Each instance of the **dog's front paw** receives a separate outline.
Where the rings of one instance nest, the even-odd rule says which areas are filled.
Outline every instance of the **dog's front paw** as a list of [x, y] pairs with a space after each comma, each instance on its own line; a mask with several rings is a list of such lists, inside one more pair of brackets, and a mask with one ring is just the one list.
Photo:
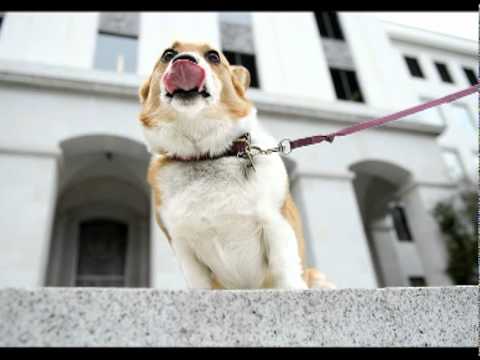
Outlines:
[[335, 284], [334, 284], [327, 279], [326, 275], [313, 268], [308, 268], [310, 269], [306, 269], [305, 274], [306, 281], [308, 284], [309, 288], [335, 289], [336, 288]]

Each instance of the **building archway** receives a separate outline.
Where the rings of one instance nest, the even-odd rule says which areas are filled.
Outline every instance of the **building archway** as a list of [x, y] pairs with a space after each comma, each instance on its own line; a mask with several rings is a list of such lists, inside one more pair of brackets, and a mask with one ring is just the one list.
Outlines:
[[377, 282], [380, 287], [391, 286], [426, 285], [425, 276], [420, 257], [417, 251], [415, 242], [421, 239], [414, 239], [410, 228], [409, 213], [402, 200], [402, 194], [401, 190], [411, 183], [412, 175], [408, 170], [388, 162], [376, 160], [368, 160], [355, 163], [349, 168], [355, 175], [353, 184], [371, 254], [377, 277]]
[[59, 177], [54, 226], [52, 233], [47, 274], [47, 286], [87, 286], [148, 287], [150, 283], [150, 190], [145, 178], [148, 166], [149, 155], [144, 145], [126, 138], [107, 135], [89, 135], [66, 140], [61, 143], [62, 155], [59, 166]]

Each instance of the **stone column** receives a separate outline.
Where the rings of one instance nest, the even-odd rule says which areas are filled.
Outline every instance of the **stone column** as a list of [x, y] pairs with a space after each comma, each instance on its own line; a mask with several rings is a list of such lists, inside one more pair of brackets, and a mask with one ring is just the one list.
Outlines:
[[307, 259], [310, 264], [326, 274], [331, 281], [335, 283], [338, 288], [373, 288], [377, 286], [376, 278], [372, 260], [359, 211], [352, 182], [353, 176], [349, 174], [336, 175], [316, 174], [298, 174], [292, 189], [293, 195], [297, 202], [301, 212], [305, 230], [306, 243], [306, 249], [309, 253]]
[[45, 281], [57, 191], [57, 153], [32, 153], [17, 151], [1, 150], [0, 155], [0, 175], [2, 179], [2, 185], [0, 189], [0, 227], [2, 231], [0, 238], [0, 287], [37, 287], [45, 285]]
[[447, 186], [417, 183], [409, 186], [400, 192], [402, 202], [404, 203], [407, 217], [415, 244], [422, 263], [428, 286], [435, 286], [450, 285], [453, 283], [446, 272], [448, 264], [448, 256], [445, 239], [440, 230], [436, 221], [432, 215], [432, 210], [437, 203], [450, 195], [453, 189]]
[[397, 250], [396, 242], [398, 241], [395, 232], [391, 218], [386, 216], [382, 219], [380, 219], [369, 224], [368, 229], [371, 235], [373, 245], [378, 256], [378, 261], [384, 286], [406, 286], [404, 273], [401, 264]]

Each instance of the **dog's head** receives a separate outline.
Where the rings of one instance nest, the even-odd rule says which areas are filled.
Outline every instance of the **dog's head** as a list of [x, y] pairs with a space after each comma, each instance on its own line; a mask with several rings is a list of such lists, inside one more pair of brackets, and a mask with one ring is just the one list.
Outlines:
[[140, 119], [145, 128], [154, 128], [160, 126], [165, 122], [173, 122], [180, 118], [188, 117], [194, 121], [202, 121], [202, 119], [214, 119], [220, 121], [234, 121], [247, 115], [250, 111], [252, 106], [245, 94], [250, 82], [250, 75], [247, 69], [242, 66], [230, 65], [225, 56], [219, 51], [206, 44], [174, 42], [169, 48], [165, 49], [155, 65], [151, 74], [141, 87], [139, 94], [142, 107]]

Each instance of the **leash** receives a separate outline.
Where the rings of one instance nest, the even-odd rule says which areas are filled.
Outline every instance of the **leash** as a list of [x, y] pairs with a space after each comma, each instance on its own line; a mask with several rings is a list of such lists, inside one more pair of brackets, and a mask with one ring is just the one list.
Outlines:
[[349, 135], [371, 128], [377, 127], [402, 118], [428, 109], [437, 106], [454, 101], [478, 91], [480, 84], [476, 84], [468, 88], [451, 94], [410, 108], [382, 117], [361, 122], [347, 127], [326, 135], [319, 135], [292, 140], [287, 138], [280, 141], [276, 147], [264, 150], [259, 147], [250, 145], [249, 137], [247, 138], [245, 150], [237, 156], [244, 158], [248, 158], [250, 163], [247, 167], [251, 167], [255, 170], [253, 163], [253, 158], [260, 154], [267, 155], [277, 151], [286, 155], [290, 153], [295, 149], [306, 146], [318, 144], [324, 141], [332, 143], [335, 138]]

